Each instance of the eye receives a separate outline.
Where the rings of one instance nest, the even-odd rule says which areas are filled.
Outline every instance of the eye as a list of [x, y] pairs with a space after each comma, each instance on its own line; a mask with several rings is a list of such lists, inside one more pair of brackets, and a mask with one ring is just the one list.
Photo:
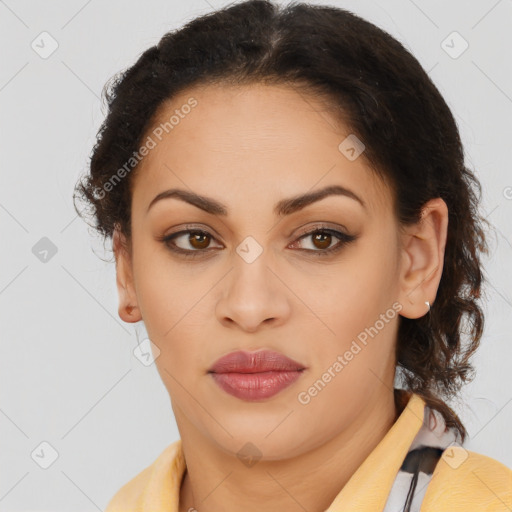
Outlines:
[[183, 255], [187, 257], [194, 257], [198, 256], [202, 253], [209, 252], [213, 249], [208, 248], [214, 237], [205, 231], [196, 229], [187, 229], [164, 237], [160, 240], [172, 251]]
[[[301, 250], [311, 252], [316, 252], [318, 256], [329, 255], [339, 250], [352, 241], [356, 240], [356, 236], [347, 234], [337, 230], [321, 227], [309, 231], [304, 234], [295, 242], [291, 245], [295, 245], [303, 240], [310, 240], [312, 249], [298, 249]], [[332, 245], [336, 238], [340, 241]]]
[[[186, 257], [198, 257], [215, 250], [219, 248], [211, 248], [210, 245], [215, 238], [211, 234], [206, 231], [198, 229], [186, 229], [160, 238], [160, 241], [164, 243], [170, 250]], [[317, 253], [314, 255], [323, 256], [328, 255], [338, 251], [345, 245], [357, 239], [356, 236], [347, 234], [340, 231], [321, 226], [302, 234], [295, 242], [288, 246], [293, 248], [303, 240], [310, 238], [312, 248], [299, 248], [298, 250], [311, 253]], [[333, 244], [338, 238], [338, 243]]]

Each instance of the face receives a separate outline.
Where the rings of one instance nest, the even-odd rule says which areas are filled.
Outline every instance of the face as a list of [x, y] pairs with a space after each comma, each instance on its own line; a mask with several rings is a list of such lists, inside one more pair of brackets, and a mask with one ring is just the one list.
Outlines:
[[[253, 442], [268, 460], [291, 457], [319, 446], [349, 427], [372, 399], [393, 387], [394, 351], [403, 288], [398, 229], [393, 213], [391, 192], [372, 174], [363, 157], [350, 158], [338, 147], [351, 132], [335, 122], [324, 106], [288, 87], [252, 85], [235, 88], [211, 86], [191, 89], [174, 98], [162, 112], [157, 124], [168, 121], [177, 108], [182, 115], [161, 141], [149, 132], [156, 144], [142, 162], [133, 180], [131, 252], [118, 258], [120, 314], [127, 322], [143, 319], [150, 339], [160, 351], [155, 363], [169, 394], [180, 432], [188, 429], [235, 455], [246, 442]], [[221, 388], [208, 370], [219, 358], [237, 350], [258, 351], [264, 349], [276, 351], [303, 365], [299, 377], [271, 397], [253, 400], [237, 397]], [[172, 189], [203, 196], [216, 205], [201, 201], [192, 204], [177, 195], [154, 200], [160, 193]], [[322, 194], [312, 201], [289, 201], [330, 187], [347, 193]], [[141, 316], [134, 318], [120, 312], [129, 302]]]

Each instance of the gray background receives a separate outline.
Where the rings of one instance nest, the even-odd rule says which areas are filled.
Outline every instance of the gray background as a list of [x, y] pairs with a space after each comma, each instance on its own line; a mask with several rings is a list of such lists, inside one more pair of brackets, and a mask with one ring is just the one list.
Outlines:
[[[220, 0], [157, 0], [134, 2], [83, 0], [45, 2], [0, 0], [0, 30], [2, 63], [0, 67], [1, 145], [0, 211], [1, 243], [0, 309], [1, 313], [0, 378], [0, 511], [100, 511], [119, 488], [150, 463], [178, 436], [169, 399], [154, 365], [145, 367], [131, 353], [145, 334], [143, 324], [126, 324], [118, 318], [114, 264], [106, 262], [102, 244], [91, 236], [82, 220], [76, 217], [71, 198], [75, 182], [84, 169], [103, 115], [99, 93], [108, 78], [128, 65], [169, 30], [198, 15], [228, 4]], [[465, 388], [463, 401], [452, 404], [465, 422], [471, 437], [466, 446], [512, 467], [511, 421], [512, 417], [511, 338], [512, 187], [511, 152], [512, 81], [509, 50], [512, 46], [512, 4], [511, 0], [461, 1], [342, 1], [330, 3], [347, 8], [382, 27], [404, 43], [428, 71], [455, 114], [465, 145], [468, 165], [477, 172], [484, 188], [482, 212], [496, 226], [496, 237], [490, 236], [491, 256], [484, 261], [489, 279], [486, 328], [480, 351], [473, 361], [478, 372], [475, 381]], [[39, 41], [46, 30], [59, 45], [53, 54], [44, 59], [30, 45]], [[456, 30], [470, 46], [460, 56], [463, 40], [447, 36]], [[59, 457], [45, 470], [40, 466], [51, 462], [52, 449], [40, 443], [48, 442]], [[50, 39], [45, 35], [44, 49], [50, 49]]]

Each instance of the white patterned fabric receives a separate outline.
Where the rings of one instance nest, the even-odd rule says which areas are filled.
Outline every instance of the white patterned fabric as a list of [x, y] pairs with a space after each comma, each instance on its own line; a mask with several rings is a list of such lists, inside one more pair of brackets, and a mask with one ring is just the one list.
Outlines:
[[423, 424], [414, 439], [395, 479], [383, 512], [419, 512], [427, 487], [431, 480], [433, 472], [444, 450], [455, 442], [458, 446], [462, 445], [459, 433], [454, 429], [447, 429], [442, 415], [437, 411], [425, 406]]

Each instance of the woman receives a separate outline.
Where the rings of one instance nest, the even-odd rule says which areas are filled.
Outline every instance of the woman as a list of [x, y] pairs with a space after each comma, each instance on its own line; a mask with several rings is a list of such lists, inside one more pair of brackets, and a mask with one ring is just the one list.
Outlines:
[[[251, 0], [205, 15], [166, 35], [115, 80], [107, 94], [109, 109], [93, 151], [89, 174], [78, 186], [78, 194], [90, 205], [98, 232], [114, 242], [120, 317], [127, 322], [144, 321], [160, 376], [169, 393], [180, 436], [149, 466], [122, 487], [110, 501], [106, 512], [123, 511], [398, 511], [508, 510], [512, 505], [512, 472], [500, 462], [462, 447], [467, 430], [447, 403], [470, 377], [469, 359], [480, 343], [484, 318], [477, 301], [483, 280], [479, 253], [487, 251], [478, 204], [479, 181], [465, 166], [459, 133], [448, 106], [417, 60], [387, 33], [344, 9], [297, 4], [281, 8], [267, 1]], [[469, 320], [470, 332], [463, 333], [463, 320]]]

